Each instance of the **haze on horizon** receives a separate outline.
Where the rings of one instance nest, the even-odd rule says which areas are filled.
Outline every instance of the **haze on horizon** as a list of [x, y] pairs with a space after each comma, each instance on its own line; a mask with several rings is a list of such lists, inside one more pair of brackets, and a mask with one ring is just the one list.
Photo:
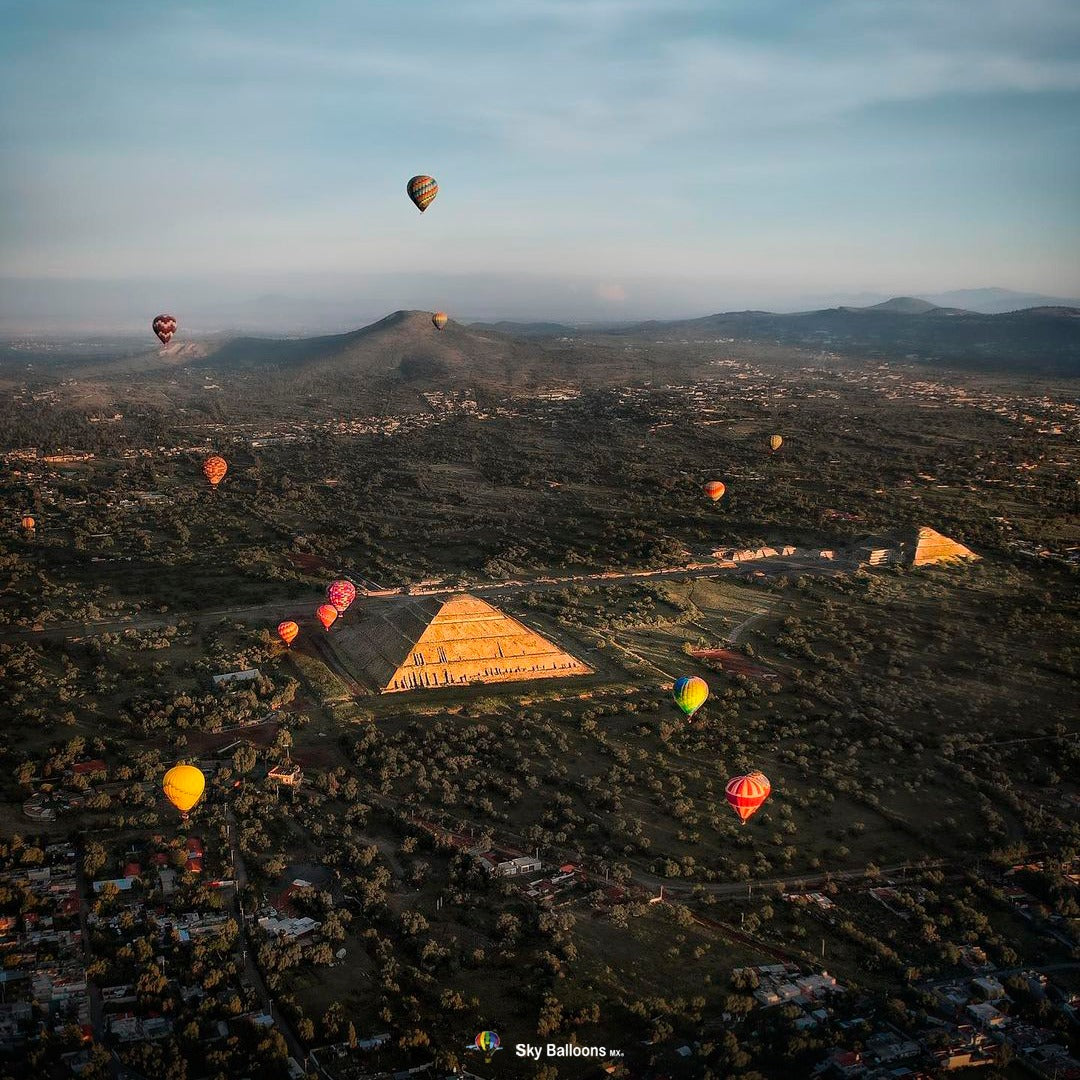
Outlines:
[[[746, 307], [787, 309], [989, 285], [1069, 298], [1080, 293], [1080, 7], [1068, 0], [918, 0], [901, 5], [864, 0], [516, 0], [356, 5], [320, 0], [295, 8], [244, 1], [176, 3], [153, 9], [124, 0], [105, 6], [60, 1], [0, 7], [0, 331], [141, 330], [158, 310], [174, 311], [185, 329], [342, 329], [400, 308], [443, 308], [462, 318], [605, 320], [675, 317]], [[422, 217], [403, 194], [409, 175], [436, 175], [441, 195]]]

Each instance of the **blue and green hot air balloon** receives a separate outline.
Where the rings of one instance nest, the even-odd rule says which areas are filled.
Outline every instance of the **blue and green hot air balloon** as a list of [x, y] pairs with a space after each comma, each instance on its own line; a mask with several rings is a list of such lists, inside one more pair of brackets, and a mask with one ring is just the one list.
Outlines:
[[709, 692], [708, 685], [702, 678], [695, 676], [679, 678], [674, 685], [673, 696], [676, 703], [688, 718], [692, 717], [708, 698]]

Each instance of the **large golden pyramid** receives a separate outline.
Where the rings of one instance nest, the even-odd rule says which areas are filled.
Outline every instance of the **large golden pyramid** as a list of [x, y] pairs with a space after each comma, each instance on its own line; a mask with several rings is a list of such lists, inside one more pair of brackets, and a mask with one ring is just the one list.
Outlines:
[[916, 529], [913, 549], [912, 566], [921, 566], [959, 558], [970, 559], [978, 559], [977, 555], [968, 548], [928, 527], [923, 526]]
[[334, 649], [345, 663], [383, 693], [430, 688], [592, 674], [592, 669], [523, 624], [474, 596], [462, 594], [446, 599], [426, 597], [382, 605], [373, 616], [334, 635]]

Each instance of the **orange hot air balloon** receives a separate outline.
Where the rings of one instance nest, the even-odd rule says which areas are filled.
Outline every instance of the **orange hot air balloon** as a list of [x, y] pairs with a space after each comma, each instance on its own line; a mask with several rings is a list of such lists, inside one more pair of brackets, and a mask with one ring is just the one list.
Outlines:
[[727, 784], [725, 793], [727, 800], [740, 818], [743, 825], [754, 815], [771, 793], [771, 785], [767, 778], [759, 771], [747, 775], [734, 777]]
[[420, 211], [424, 212], [437, 195], [438, 191], [438, 184], [433, 177], [425, 175], [416, 175], [409, 180], [407, 186], [407, 193], [409, 197]]
[[446, 325], [448, 321], [447, 313], [439, 311], [434, 313], [432, 317], [432, 322], [437, 329], [442, 330]]
[[771, 451], [775, 452], [783, 445], [783, 438], [779, 434], [775, 434], [771, 436], [770, 435], [769, 444]]
[[338, 617], [338, 612], [334, 607], [329, 604], [323, 604], [316, 610], [316, 616], [325, 628], [328, 632], [332, 625]]
[[33, 531], [36, 527], [36, 521], [32, 516], [26, 515], [21, 520], [22, 527], [27, 531]]
[[172, 315], [162, 314], [154, 318], [152, 325], [152, 329], [163, 345], [168, 345], [177, 328], [177, 320]]
[[723, 497], [726, 491], [726, 485], [719, 481], [710, 481], [704, 485], [703, 489], [706, 495], [713, 501], [717, 501]]
[[356, 597], [356, 589], [352, 582], [345, 579], [333, 581], [327, 588], [327, 598], [330, 604], [339, 614], [343, 614], [348, 608]]
[[163, 789], [167, 798], [181, 813], [182, 818], [186, 820], [190, 811], [202, 796], [205, 786], [205, 775], [196, 767], [181, 763], [168, 770], [163, 779]]
[[299, 625], [294, 621], [282, 621], [277, 628], [278, 634], [287, 647], [291, 645], [299, 633]]
[[220, 483], [226, 474], [228, 467], [227, 463], [224, 458], [215, 455], [206, 459], [203, 465], [203, 473], [212, 486], [216, 488]]

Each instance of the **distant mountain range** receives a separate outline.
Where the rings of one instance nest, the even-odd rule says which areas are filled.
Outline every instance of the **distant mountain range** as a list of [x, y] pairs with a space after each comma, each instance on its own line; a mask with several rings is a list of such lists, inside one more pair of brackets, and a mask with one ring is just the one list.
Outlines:
[[[804, 349], [984, 370], [1005, 370], [1049, 374], [1080, 375], [1080, 306], [1041, 306], [994, 315], [941, 306], [916, 297], [897, 297], [866, 307], [839, 307], [785, 314], [762, 311], [727, 312], [688, 320], [652, 321], [623, 326], [583, 327], [503, 323], [496, 324], [503, 334], [540, 339], [551, 337], [601, 343], [632, 339], [644, 342], [686, 345], [744, 341], [785, 345]], [[483, 324], [473, 324], [472, 329], [484, 329]]]
[[938, 306], [920, 298], [898, 297], [867, 307], [839, 307], [789, 314], [754, 311], [727, 312], [694, 319], [579, 328], [551, 323], [462, 324], [451, 320], [441, 332], [432, 325], [430, 311], [398, 311], [366, 327], [346, 333], [298, 338], [217, 337], [174, 342], [168, 347], [115, 353], [103, 360], [102, 353], [34, 356], [14, 350], [2, 358], [13, 368], [36, 360], [35, 369], [82, 379], [113, 380], [168, 375], [173, 386], [202, 375], [239, 379], [253, 391], [277, 394], [322, 393], [331, 388], [350, 395], [413, 392], [416, 401], [424, 390], [471, 387], [501, 393], [561, 383], [592, 386], [647, 379], [675, 379], [697, 368], [721, 347], [742, 342], [795, 347], [812, 356], [828, 353], [960, 368], [1080, 376], [1080, 307], [1043, 307], [992, 315]]

